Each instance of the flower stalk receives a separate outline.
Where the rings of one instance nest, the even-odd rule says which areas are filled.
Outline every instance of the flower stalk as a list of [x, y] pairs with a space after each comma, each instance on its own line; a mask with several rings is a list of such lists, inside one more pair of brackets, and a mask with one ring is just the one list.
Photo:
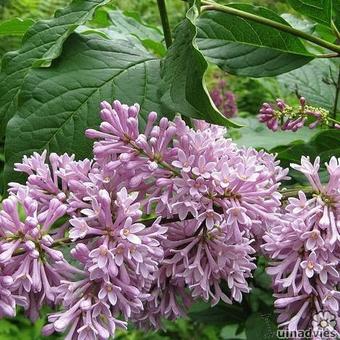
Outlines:
[[166, 6], [165, 0], [157, 0], [157, 3], [161, 20], [163, 30], [166, 46], [168, 48], [171, 46], [172, 42], [172, 38], [171, 29], [169, 23]]

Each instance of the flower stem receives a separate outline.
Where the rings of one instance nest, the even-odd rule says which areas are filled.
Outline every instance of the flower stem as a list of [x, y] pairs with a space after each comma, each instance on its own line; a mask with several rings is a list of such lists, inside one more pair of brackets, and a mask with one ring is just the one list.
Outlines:
[[326, 54], [319, 54], [315, 56], [318, 58], [335, 58], [340, 57], [340, 54], [336, 53], [330, 53]]
[[168, 48], [171, 46], [172, 42], [172, 38], [171, 31], [168, 18], [167, 11], [166, 7], [165, 0], [157, 0], [158, 7], [162, 25], [166, 46]]
[[317, 37], [293, 28], [293, 27], [262, 17], [257, 15], [234, 8], [218, 4], [218, 3], [207, 1], [201, 1], [204, 6], [200, 7], [202, 12], [211, 10], [220, 11], [225, 13], [230, 14], [269, 26], [277, 29], [291, 34], [306, 40], [340, 54], [340, 46], [339, 46]]
[[303, 191], [307, 196], [313, 195], [311, 194], [315, 193], [315, 189], [310, 186], [298, 186], [300, 187], [284, 188], [280, 191], [280, 192], [282, 196], [282, 200], [286, 200], [290, 197], [295, 197], [297, 196], [299, 191]]
[[335, 126], [335, 124], [339, 124], [340, 126], [340, 122], [336, 121], [337, 108], [338, 104], [340, 88], [340, 67], [338, 70], [338, 77], [337, 82], [335, 85], [335, 97], [333, 109], [332, 113], [332, 117], [329, 117], [329, 121], [330, 119], [333, 123], [333, 126]]
[[339, 39], [340, 41], [340, 33], [335, 24], [334, 21], [331, 22], [332, 28], [338, 40]]

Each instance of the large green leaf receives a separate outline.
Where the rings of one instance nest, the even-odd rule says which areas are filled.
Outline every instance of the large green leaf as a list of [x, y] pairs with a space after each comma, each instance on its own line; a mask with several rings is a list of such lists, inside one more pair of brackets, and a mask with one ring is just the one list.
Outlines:
[[188, 12], [185, 18], [175, 31], [174, 41], [167, 54], [162, 69], [162, 82], [161, 86], [162, 102], [168, 109], [175, 111], [192, 118], [203, 119], [209, 122], [222, 125], [238, 126], [221, 114], [214, 105], [203, 82], [203, 78], [208, 66], [206, 61], [201, 53], [197, 48], [195, 43], [195, 39], [197, 31], [195, 23], [198, 15], [197, 7], [193, 6]]
[[[322, 107], [329, 110], [333, 109], [334, 105], [336, 89], [333, 82], [337, 81], [339, 69], [335, 63], [329, 60], [315, 60], [301, 68], [279, 76], [278, 78], [281, 85], [293, 92], [297, 92], [300, 96], [304, 96], [307, 100], [308, 104]], [[337, 107], [340, 108], [340, 100]]]
[[21, 36], [26, 32], [28, 28], [34, 24], [34, 20], [30, 19], [25, 19], [16, 18], [8, 20], [7, 20], [0, 23], [0, 35], [10, 35]]
[[160, 61], [148, 52], [140, 45], [135, 45], [133, 40], [116, 40], [112, 41], [95, 35], [86, 37], [74, 34], [65, 43], [62, 55], [48, 68], [32, 69], [27, 75], [19, 98], [20, 104], [18, 111], [9, 123], [5, 147], [6, 164], [5, 171], [5, 181], [18, 179], [12, 171], [13, 163], [19, 161], [24, 154], [30, 154], [34, 151], [46, 149], [50, 151], [75, 153], [80, 158], [91, 156], [92, 141], [84, 137], [85, 128], [98, 126], [99, 120], [99, 103], [103, 100], [111, 101], [116, 98], [129, 105], [139, 101], [141, 108], [141, 117], [145, 117], [150, 110], [161, 112], [158, 100], [158, 89], [160, 81]]
[[3, 135], [8, 121], [14, 115], [17, 105], [17, 98], [27, 72], [34, 66], [46, 66], [55, 58], [60, 54], [63, 44], [67, 38], [77, 26], [85, 22], [91, 18], [96, 8], [109, 2], [109, 0], [74, 0], [71, 5], [63, 10], [57, 12], [55, 18], [48, 20], [43, 20], [38, 22], [31, 27], [24, 36], [21, 50], [8, 53], [3, 57], [1, 68], [0, 81], [0, 135]]
[[306, 16], [311, 18], [317, 22], [321, 23], [325, 25], [330, 25], [332, 16], [332, 0], [288, 0], [289, 4], [297, 11]]
[[[198, 28], [197, 41], [198, 47], [207, 58], [227, 72], [235, 74], [255, 77], [274, 76], [298, 68], [312, 60], [313, 56], [305, 48], [303, 44], [297, 37], [262, 24], [233, 15], [222, 12], [214, 11], [210, 11], [202, 14], [197, 23]], [[232, 4], [231, 7], [276, 21], [285, 25], [289, 25], [284, 19], [273, 12], [264, 8], [246, 4]]]

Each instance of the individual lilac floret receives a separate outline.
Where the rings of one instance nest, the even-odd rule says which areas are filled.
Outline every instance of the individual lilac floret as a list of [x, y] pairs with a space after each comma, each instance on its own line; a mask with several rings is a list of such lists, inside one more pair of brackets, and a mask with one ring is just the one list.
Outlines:
[[[326, 311], [338, 318], [340, 295], [338, 288], [340, 281], [339, 269], [340, 249], [340, 159], [332, 157], [326, 166], [329, 176], [328, 184], [322, 184], [318, 174], [320, 160], [318, 156], [312, 165], [308, 157], [302, 157], [301, 164], [291, 164], [293, 168], [303, 173], [309, 181], [314, 192], [310, 198], [301, 190], [296, 198], [289, 198], [285, 213], [282, 217], [282, 223], [278, 223], [265, 234], [263, 248], [273, 261], [267, 272], [272, 276], [276, 300], [275, 305], [279, 314], [278, 320], [280, 325], [292, 330], [307, 329], [312, 327], [313, 315]], [[340, 330], [338, 325], [336, 331]]]
[[266, 124], [268, 128], [274, 131], [280, 130], [289, 130], [294, 132], [306, 125], [312, 129], [320, 125], [333, 126], [337, 129], [337, 124], [334, 124], [334, 120], [329, 116], [329, 112], [322, 108], [318, 108], [306, 105], [306, 101], [304, 97], [300, 97], [300, 107], [292, 107], [286, 104], [283, 100], [279, 99], [276, 100], [276, 105], [264, 103], [260, 109], [258, 117], [259, 121]]
[[[27, 301], [24, 297], [20, 297], [12, 294], [11, 289], [11, 285], [12, 285], [14, 281], [12, 277], [8, 275], [3, 275], [5, 276], [0, 276], [0, 318], [7, 317], [14, 317], [16, 314], [16, 304], [23, 305], [21, 306], [27, 307]], [[0, 267], [2, 272], [4, 270]]]

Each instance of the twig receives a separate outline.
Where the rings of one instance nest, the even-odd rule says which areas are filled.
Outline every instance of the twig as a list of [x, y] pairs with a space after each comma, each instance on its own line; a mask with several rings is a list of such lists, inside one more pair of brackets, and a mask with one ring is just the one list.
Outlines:
[[171, 46], [172, 42], [172, 38], [171, 31], [168, 18], [167, 11], [166, 7], [165, 0], [157, 0], [158, 7], [162, 25], [166, 46], [168, 48]]
[[338, 123], [336, 120], [337, 110], [338, 102], [339, 98], [340, 86], [340, 69], [339, 67], [338, 73], [338, 77], [337, 82], [335, 88], [335, 96], [334, 105], [332, 113], [332, 118], [329, 119], [333, 121], [333, 128], [337, 122]]

